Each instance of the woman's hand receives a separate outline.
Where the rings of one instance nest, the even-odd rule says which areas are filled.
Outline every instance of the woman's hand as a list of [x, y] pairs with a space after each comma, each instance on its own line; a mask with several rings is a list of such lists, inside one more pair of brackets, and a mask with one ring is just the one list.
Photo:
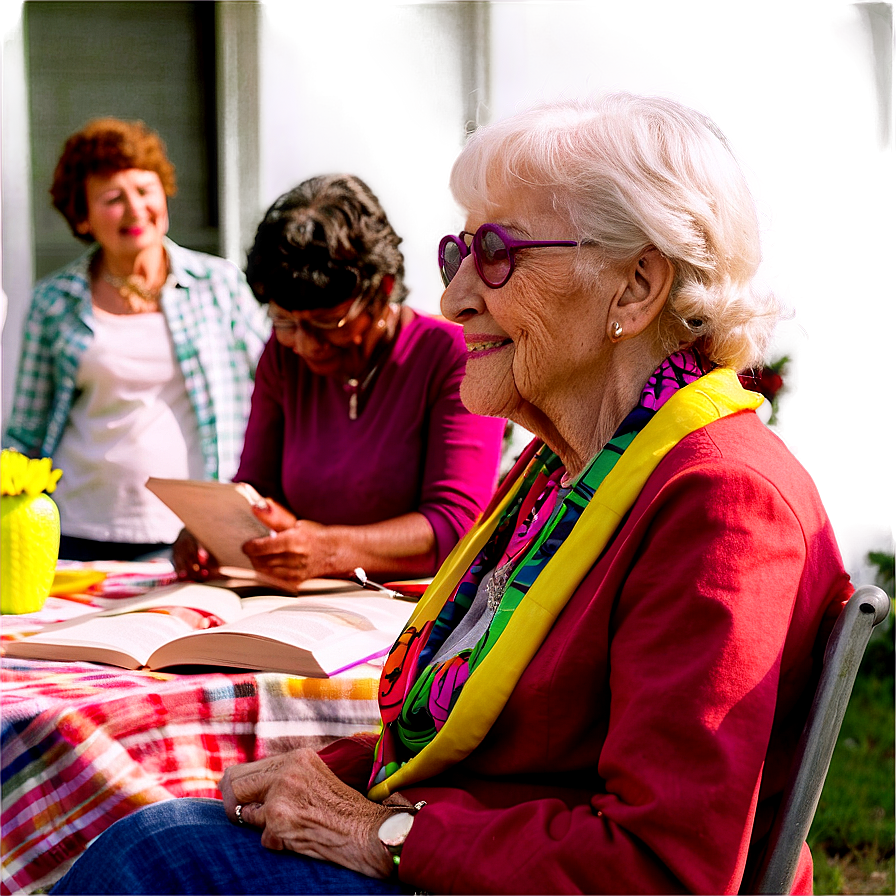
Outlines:
[[214, 557], [204, 548], [200, 546], [193, 535], [186, 529], [182, 529], [172, 547], [172, 557], [175, 570], [179, 578], [197, 581], [203, 581], [217, 574], [218, 570], [218, 565]]
[[416, 511], [377, 523], [361, 525], [325, 525], [306, 519], [299, 519], [283, 506], [268, 498], [262, 506], [252, 506], [256, 517], [275, 533], [271, 536], [250, 540], [242, 546], [256, 571], [273, 577], [295, 588], [308, 578], [327, 577], [350, 577], [353, 568], [360, 567], [379, 581], [430, 575], [435, 571], [435, 535], [429, 520], [421, 513]]
[[303, 749], [228, 768], [219, 784], [228, 818], [237, 822], [236, 806], [241, 805], [240, 816], [243, 823], [260, 828], [262, 845], [273, 850], [287, 850], [341, 865], [376, 879], [385, 879], [393, 873], [393, 862], [377, 836], [379, 825], [392, 813], [389, 809], [370, 801], [336, 777], [313, 750]]
[[336, 567], [336, 554], [328, 527], [309, 520], [298, 520], [290, 511], [271, 499], [267, 499], [265, 508], [253, 507], [256, 517], [276, 533], [270, 536], [251, 540], [243, 545], [243, 549], [255, 569], [296, 587], [308, 578], [345, 573]]
[[256, 517], [266, 526], [274, 532], [281, 532], [294, 527], [298, 519], [292, 512], [271, 498], [265, 498], [261, 504], [252, 504], [252, 509]]

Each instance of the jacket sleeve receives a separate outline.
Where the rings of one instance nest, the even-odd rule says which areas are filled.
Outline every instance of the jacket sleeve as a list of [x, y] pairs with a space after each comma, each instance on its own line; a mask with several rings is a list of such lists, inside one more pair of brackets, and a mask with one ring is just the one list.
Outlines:
[[[547, 783], [539, 793], [537, 773], [525, 783], [527, 799], [517, 797], [522, 784], [496, 774], [475, 794], [464, 783], [463, 769], [455, 770], [446, 789], [421, 785], [406, 795], [427, 800], [405, 843], [399, 872], [404, 882], [433, 892], [576, 893], [736, 893], [740, 888], [770, 748], [810, 679], [812, 643], [826, 608], [849, 588], [827, 520], [799, 515], [772, 482], [744, 467], [719, 471], [710, 464], [672, 477], [651, 500], [651, 511], [618, 533], [614, 556], [599, 562], [582, 586], [593, 599], [609, 601], [608, 632], [595, 632], [596, 646], [606, 638], [606, 709], [595, 709], [596, 767], [567, 777], [566, 788]], [[596, 668], [581, 657], [583, 671]], [[543, 780], [550, 781], [553, 769], [545, 768]]]
[[318, 755], [336, 776], [345, 783], [365, 794], [372, 768], [374, 752], [377, 736], [372, 734], [360, 734], [349, 737], [340, 738], [319, 751]]

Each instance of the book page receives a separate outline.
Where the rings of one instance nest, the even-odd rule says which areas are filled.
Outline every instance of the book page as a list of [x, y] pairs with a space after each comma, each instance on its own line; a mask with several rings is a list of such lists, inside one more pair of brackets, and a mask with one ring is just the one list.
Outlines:
[[[346, 629], [383, 631], [398, 636], [414, 608], [410, 603], [373, 595], [365, 592], [358, 596], [318, 596], [298, 597], [269, 615], [277, 624], [288, 630], [289, 635], [321, 640]], [[250, 620], [242, 620], [233, 624], [233, 629], [268, 634], [255, 627], [266, 624], [254, 617]], [[313, 620], [326, 629], [313, 636], [306, 629], [302, 617], [308, 617], [309, 624]], [[256, 599], [251, 598], [244, 601], [244, 606]]]
[[249, 540], [270, 535], [271, 531], [257, 519], [251, 509], [251, 503], [261, 499], [252, 487], [245, 483], [229, 483], [210, 481], [162, 479], [153, 477], [147, 480], [146, 487], [160, 498], [181, 520], [185, 526], [214, 557], [220, 566], [251, 568], [249, 560], [242, 550], [242, 544]]
[[168, 606], [183, 607], [214, 614], [226, 622], [233, 621], [240, 617], [243, 611], [242, 601], [238, 595], [224, 588], [188, 582], [163, 587], [132, 598], [118, 599], [115, 603], [100, 611], [101, 615], [107, 616], [120, 615], [135, 611]]
[[264, 589], [294, 596], [306, 593], [325, 593], [364, 592], [363, 587], [357, 582], [349, 579], [335, 578], [318, 578], [306, 579], [297, 586], [278, 578], [251, 568], [221, 566], [218, 570], [218, 577], [211, 579], [208, 583], [232, 589], [242, 595], [246, 593], [264, 593]]
[[118, 600], [112, 607], [82, 614], [72, 619], [46, 625], [37, 634], [3, 645], [9, 655], [27, 658], [104, 662], [128, 668], [144, 666], [150, 654], [164, 643], [195, 631], [238, 619], [243, 613], [240, 597], [224, 589], [189, 582], [158, 589], [136, 597]]
[[122, 617], [95, 616], [85, 620], [76, 620], [18, 641], [3, 644], [7, 654], [15, 657], [71, 661], [104, 662], [131, 669], [144, 666], [152, 652], [168, 641], [189, 633], [192, 629], [190, 625], [177, 617], [156, 612], [137, 612]]
[[230, 629], [243, 633], [249, 633], [283, 641], [310, 649], [317, 643], [347, 630], [362, 631], [374, 630], [376, 626], [366, 615], [351, 610], [335, 609], [324, 606], [304, 605], [281, 606], [263, 613], [253, 614], [229, 625]]
[[[409, 618], [413, 606], [405, 602], [373, 596], [351, 597], [297, 597], [266, 612], [254, 612], [238, 621], [203, 632], [195, 632], [160, 648], [148, 661], [153, 668], [198, 663], [324, 676], [355, 665], [388, 651]], [[244, 602], [259, 601], [255, 606], [260, 608], [266, 599], [253, 598]]]
[[[314, 598], [271, 598], [258, 597], [244, 599], [243, 616], [238, 620], [215, 628], [216, 633], [228, 631], [259, 636], [281, 641], [312, 650], [316, 644], [329, 638], [349, 632], [380, 630], [397, 636], [410, 614], [412, 607], [390, 599], [373, 597], [347, 598], [321, 600]], [[195, 636], [212, 634], [210, 632], [196, 632]]]
[[[111, 600], [95, 599], [95, 603], [101, 608], [90, 612], [91, 617], [122, 615], [140, 610], [167, 606], [188, 608], [213, 614], [228, 622], [236, 619], [242, 614], [242, 602], [239, 596], [228, 589], [195, 583], [179, 583], [177, 584], [153, 589], [143, 594], [127, 598], [118, 598]], [[44, 631], [54, 630], [72, 623], [67, 621], [44, 627]]]

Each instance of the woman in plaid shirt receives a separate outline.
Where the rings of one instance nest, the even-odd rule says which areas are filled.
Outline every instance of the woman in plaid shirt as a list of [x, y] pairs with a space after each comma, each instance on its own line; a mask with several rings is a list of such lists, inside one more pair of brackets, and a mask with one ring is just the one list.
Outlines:
[[56, 493], [62, 523], [61, 557], [72, 559], [133, 559], [172, 544], [180, 529], [180, 521], [143, 487], [148, 476], [229, 480], [237, 469], [257, 362], [270, 329], [241, 272], [229, 261], [181, 248], [168, 239], [167, 200], [176, 190], [174, 169], [158, 136], [141, 123], [99, 118], [68, 138], [55, 172], [50, 195], [77, 238], [94, 245], [71, 264], [37, 284], [26, 321], [15, 398], [3, 443], [32, 456], [52, 456], [64, 474]]

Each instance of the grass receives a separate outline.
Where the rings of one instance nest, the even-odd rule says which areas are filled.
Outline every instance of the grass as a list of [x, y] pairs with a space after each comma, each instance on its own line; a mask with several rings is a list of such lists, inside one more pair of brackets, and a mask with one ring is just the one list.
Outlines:
[[894, 795], [896, 788], [894, 769], [894, 676], [893, 613], [892, 608], [890, 619], [877, 630], [868, 648], [858, 675], [808, 839], [815, 863], [814, 891], [819, 894], [896, 894], [894, 875]]

